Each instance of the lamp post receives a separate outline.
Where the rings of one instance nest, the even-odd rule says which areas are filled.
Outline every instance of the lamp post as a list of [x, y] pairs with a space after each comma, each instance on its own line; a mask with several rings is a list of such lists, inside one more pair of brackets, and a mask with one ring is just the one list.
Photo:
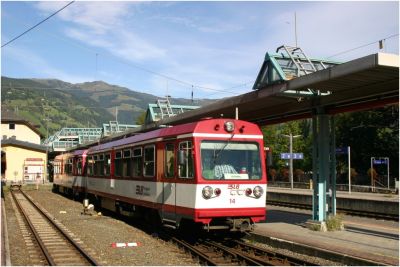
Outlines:
[[300, 135], [295, 135], [293, 136], [291, 132], [289, 133], [291, 134], [287, 135], [282, 134], [282, 136], [289, 138], [289, 151], [290, 155], [289, 162], [289, 175], [291, 186], [292, 191], [293, 189], [293, 138], [297, 138], [302, 136]]

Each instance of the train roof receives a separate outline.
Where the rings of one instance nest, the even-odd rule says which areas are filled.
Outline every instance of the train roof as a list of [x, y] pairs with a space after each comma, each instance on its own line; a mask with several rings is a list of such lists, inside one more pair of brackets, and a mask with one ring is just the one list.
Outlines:
[[[262, 135], [261, 131], [257, 125], [246, 121], [237, 120], [226, 118], [221, 118], [219, 119], [206, 119], [195, 122], [159, 129], [152, 131], [140, 134], [98, 145], [92, 147], [88, 149], [88, 153], [93, 152], [106, 150], [115, 147], [121, 147], [133, 143], [139, 143], [144, 141], [161, 139], [158, 141], [160, 141], [164, 138], [169, 138], [174, 137], [185, 134], [192, 133], [210, 133], [212, 130], [212, 133], [222, 133], [217, 131], [215, 127], [218, 123], [221, 127], [223, 131], [224, 127], [224, 122], [229, 121], [235, 122], [235, 129], [234, 133], [238, 135], [243, 133], [238, 131], [240, 128], [245, 129], [243, 134]], [[224, 132], [225, 134], [228, 132]]]

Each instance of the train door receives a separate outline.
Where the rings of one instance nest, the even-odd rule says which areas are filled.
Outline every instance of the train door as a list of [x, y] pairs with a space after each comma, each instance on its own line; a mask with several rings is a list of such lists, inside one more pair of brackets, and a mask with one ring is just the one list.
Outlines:
[[176, 177], [175, 179], [176, 173], [176, 165], [175, 143], [171, 142], [167, 142], [169, 143], [165, 143], [164, 150], [164, 171], [162, 175], [163, 179], [162, 186], [163, 190], [162, 194], [163, 198], [162, 213], [162, 217], [163, 221], [168, 222], [174, 223], [176, 220]]

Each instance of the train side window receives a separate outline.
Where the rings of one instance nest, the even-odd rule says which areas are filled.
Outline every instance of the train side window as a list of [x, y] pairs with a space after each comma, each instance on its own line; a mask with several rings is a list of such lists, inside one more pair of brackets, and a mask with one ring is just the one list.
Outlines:
[[88, 156], [87, 159], [87, 174], [89, 175], [93, 175], [93, 158], [92, 156]]
[[77, 167], [76, 165], [77, 171], [77, 175], [83, 175], [82, 170], [82, 158], [78, 158], [77, 161]]
[[111, 165], [110, 154], [105, 154], [104, 157], [104, 174], [107, 176], [111, 175], [110, 174], [110, 167]]
[[194, 170], [193, 151], [192, 142], [190, 141], [184, 141], [179, 144], [179, 150], [184, 151], [184, 164], [179, 166], [179, 178], [193, 178], [194, 176]]
[[149, 177], [153, 177], [155, 172], [155, 148], [153, 144], [152, 146], [148, 146], [144, 148], [144, 176]]
[[99, 154], [97, 168], [98, 168], [97, 173], [98, 171], [98, 175], [103, 176], [104, 176], [104, 156], [102, 153], [100, 156]]
[[70, 157], [67, 161], [67, 163], [65, 167], [66, 172], [65, 170], [65, 172], [68, 174], [72, 174], [72, 165], [73, 159], [71, 158]]
[[114, 175], [119, 177], [122, 176], [122, 151], [117, 151], [115, 155], [114, 166], [115, 166], [114, 171]]
[[98, 155], [94, 155], [93, 158], [93, 173], [96, 177], [97, 176], [100, 174], [99, 171], [99, 157]]
[[170, 178], [174, 177], [175, 169], [174, 158], [175, 160], [174, 153], [174, 144], [172, 143], [167, 143], [165, 149], [165, 162], [164, 166], [165, 170], [165, 176], [166, 178]]
[[142, 164], [143, 160], [142, 155], [142, 148], [134, 148], [133, 151], [132, 156], [133, 168], [133, 176], [142, 176]]
[[122, 176], [125, 177], [129, 177], [131, 172], [131, 150], [129, 149], [123, 151], [123, 155], [122, 172]]

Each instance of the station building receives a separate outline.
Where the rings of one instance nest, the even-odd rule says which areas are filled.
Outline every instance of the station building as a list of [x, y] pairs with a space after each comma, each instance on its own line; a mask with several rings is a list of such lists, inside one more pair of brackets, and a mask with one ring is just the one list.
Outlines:
[[33, 124], [25, 120], [19, 118], [13, 113], [3, 110], [2, 109], [1, 126], [1, 169], [2, 181], [9, 183], [13, 182], [24, 183], [28, 183], [45, 182], [47, 178], [46, 176], [47, 170], [47, 151], [46, 146], [40, 145], [40, 141], [43, 136]]

